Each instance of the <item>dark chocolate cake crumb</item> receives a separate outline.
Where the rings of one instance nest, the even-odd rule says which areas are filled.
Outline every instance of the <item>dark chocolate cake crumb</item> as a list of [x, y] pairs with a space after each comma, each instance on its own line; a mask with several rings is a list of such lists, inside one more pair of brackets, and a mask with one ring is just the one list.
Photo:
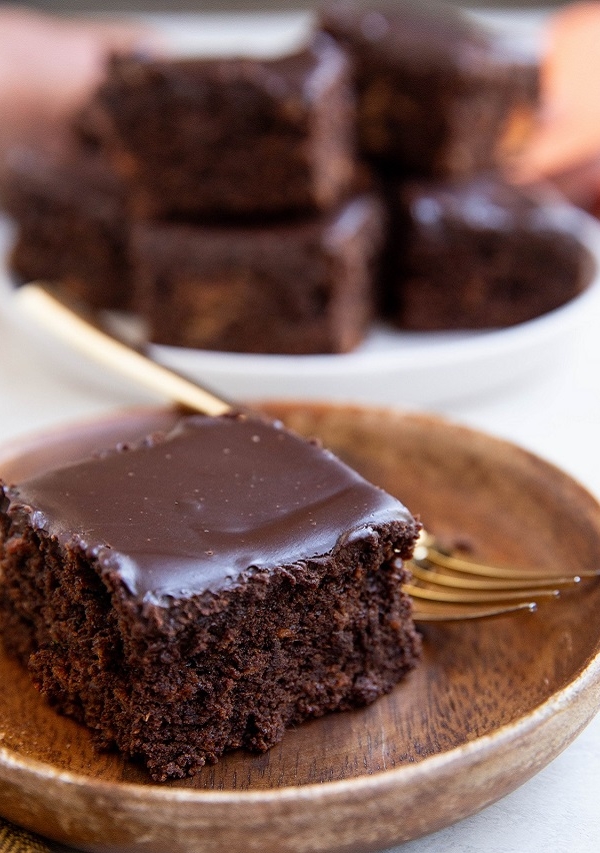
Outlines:
[[417, 663], [421, 644], [411, 616], [411, 601], [401, 588], [406, 575], [401, 561], [410, 555], [420, 526], [400, 502], [364, 480], [327, 451], [263, 420], [242, 416], [188, 418], [163, 438], [112, 451], [44, 474], [1, 492], [0, 610], [5, 648], [27, 665], [38, 688], [57, 709], [88, 725], [100, 747], [115, 745], [126, 755], [143, 761], [156, 781], [191, 775], [229, 749], [266, 750], [281, 739], [287, 727], [328, 712], [359, 707], [387, 692]]

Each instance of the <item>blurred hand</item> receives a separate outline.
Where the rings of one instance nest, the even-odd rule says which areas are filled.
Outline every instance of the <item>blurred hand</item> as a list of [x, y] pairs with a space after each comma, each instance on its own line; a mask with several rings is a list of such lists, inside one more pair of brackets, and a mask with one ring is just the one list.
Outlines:
[[523, 166], [530, 176], [551, 176], [576, 169], [583, 164], [590, 165], [600, 157], [600, 2], [579, 2], [566, 6], [551, 17], [546, 34], [546, 54], [542, 69], [542, 89], [544, 113], [540, 127], [526, 153]]
[[25, 142], [39, 143], [59, 134], [67, 119], [85, 100], [101, 77], [107, 57], [111, 52], [135, 49], [160, 49], [160, 38], [156, 33], [128, 21], [107, 23], [91, 19], [72, 19], [53, 17], [19, 8], [2, 6], [0, 10], [0, 174], [7, 152], [13, 145]]

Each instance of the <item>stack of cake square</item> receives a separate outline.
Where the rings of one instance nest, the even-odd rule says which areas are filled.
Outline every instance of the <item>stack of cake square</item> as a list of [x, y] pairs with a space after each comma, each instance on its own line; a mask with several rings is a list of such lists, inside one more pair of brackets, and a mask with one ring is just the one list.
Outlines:
[[381, 285], [382, 312], [400, 328], [419, 330], [508, 326], [536, 317], [563, 304], [582, 290], [589, 279], [588, 258], [578, 237], [579, 219], [573, 212], [547, 204], [507, 180], [514, 162], [531, 136], [540, 106], [540, 68], [538, 56], [507, 35], [490, 32], [454, 10], [398, 2], [370, 7], [340, 0], [324, 8], [320, 23], [352, 57], [354, 65], [359, 143], [362, 156], [379, 172], [391, 215], [385, 273]]
[[411, 331], [511, 326], [549, 312], [576, 296], [590, 281], [591, 263], [579, 236], [579, 220], [572, 210], [553, 206], [514, 185], [506, 176], [534, 128], [540, 104], [539, 58], [451, 9], [398, 2], [370, 7], [340, 0], [324, 7], [303, 49], [270, 59], [122, 56], [111, 59], [103, 82], [74, 120], [70, 142], [58, 152], [14, 152], [6, 205], [20, 226], [10, 265], [19, 279], [52, 278], [93, 307], [133, 310], [143, 318], [153, 343], [212, 350], [282, 354], [345, 353], [357, 347], [377, 319]]
[[[10, 265], [20, 279], [53, 278], [95, 307], [134, 309], [146, 320], [152, 342], [198, 348], [268, 353], [334, 353], [352, 350], [363, 338], [373, 319], [375, 275], [384, 239], [383, 204], [357, 165], [354, 101], [349, 58], [329, 35], [316, 31], [302, 50], [274, 59], [113, 57], [103, 83], [75, 120], [71, 141], [58, 152], [14, 152], [6, 205], [20, 226]], [[105, 170], [104, 198], [100, 199], [92, 175]], [[89, 264], [96, 264], [98, 275], [90, 275]]]
[[210, 349], [270, 353], [346, 352], [359, 344], [372, 319], [374, 266], [383, 238], [382, 206], [375, 194], [357, 191], [353, 98], [349, 60], [329, 35], [317, 32], [304, 50], [278, 59], [154, 59], [130, 57], [115, 59], [94, 103], [95, 125], [114, 167], [127, 186], [132, 216], [131, 257], [137, 273], [136, 306], [149, 325], [151, 339], [158, 343]]
[[7, 171], [8, 177], [2, 189], [2, 204], [17, 225], [16, 237], [9, 258], [9, 267], [17, 284], [35, 280], [49, 280], [59, 283], [68, 295], [95, 309], [127, 310], [132, 303], [133, 277], [129, 255], [129, 218], [125, 188], [95, 140], [82, 136], [75, 124], [65, 136], [43, 148], [21, 147], [10, 151]]

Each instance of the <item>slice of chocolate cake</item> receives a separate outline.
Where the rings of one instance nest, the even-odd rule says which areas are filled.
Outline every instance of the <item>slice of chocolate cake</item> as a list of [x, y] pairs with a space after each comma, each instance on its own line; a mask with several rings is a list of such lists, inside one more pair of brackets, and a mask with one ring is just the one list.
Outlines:
[[418, 330], [464, 329], [502, 327], [533, 319], [562, 305], [582, 292], [590, 282], [593, 268], [590, 254], [581, 241], [581, 213], [563, 204], [538, 202], [533, 196], [493, 175], [483, 175], [474, 179], [460, 182], [412, 182], [390, 189], [393, 222], [390, 240], [387, 282], [387, 302], [393, 321], [403, 328]]
[[404, 174], [432, 177], [469, 175], [504, 162], [520, 150], [533, 128], [539, 102], [539, 70], [537, 58], [515, 45], [514, 41], [486, 32], [450, 7], [412, 4], [397, 2], [363, 4], [339, 0], [326, 6], [321, 14], [320, 25], [336, 38], [354, 59], [360, 147], [367, 156], [395, 167]]
[[418, 659], [420, 642], [412, 620], [410, 599], [403, 593], [403, 558], [409, 557], [420, 525], [400, 502], [361, 478], [330, 453], [274, 424], [242, 414], [215, 418], [196, 416], [184, 419], [170, 434], [152, 437], [133, 447], [123, 446], [0, 491], [0, 622], [6, 648], [28, 666], [36, 684], [57, 709], [87, 724], [103, 747], [114, 744], [126, 755], [144, 760], [155, 780], [190, 775], [228, 749], [243, 747], [263, 751], [280, 740], [286, 727], [327, 712], [361, 706], [390, 690]]
[[129, 182], [134, 213], [150, 217], [211, 215], [240, 216], [271, 215], [328, 208], [337, 204], [350, 188], [354, 171], [354, 103], [348, 61], [333, 39], [321, 32], [305, 50], [282, 58], [264, 60], [233, 58], [203, 59], [155, 59], [131, 57], [115, 59], [105, 82], [94, 99], [96, 114], [94, 124], [112, 155], [116, 169]]
[[383, 205], [375, 195], [361, 195], [350, 200], [333, 213], [294, 221], [251, 226], [199, 225], [156, 222], [137, 223], [132, 233], [132, 256], [135, 266], [137, 308], [148, 323], [150, 338], [154, 343], [227, 351], [294, 354], [346, 352], [361, 343], [374, 313], [374, 288], [383, 236]]
[[16, 242], [9, 259], [9, 267], [20, 282], [40, 279], [59, 282], [69, 294], [96, 308], [123, 309], [129, 306], [131, 295], [130, 269], [127, 249], [128, 225], [124, 187], [112, 170], [107, 160], [99, 150], [74, 141], [53, 152], [36, 149], [14, 149], [8, 161], [4, 203], [17, 226]]

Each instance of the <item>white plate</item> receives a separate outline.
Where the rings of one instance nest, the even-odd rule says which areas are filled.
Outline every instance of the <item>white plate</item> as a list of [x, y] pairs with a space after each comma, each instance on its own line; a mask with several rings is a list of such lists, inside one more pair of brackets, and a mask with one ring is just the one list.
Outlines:
[[[581, 237], [597, 259], [597, 272], [589, 289], [570, 303], [535, 320], [506, 329], [470, 332], [405, 333], [381, 326], [375, 328], [361, 347], [348, 355], [287, 356], [227, 353], [160, 346], [152, 347], [155, 358], [235, 399], [258, 400], [263, 398], [333, 400], [410, 406], [432, 406], [510, 387], [515, 380], [534, 378], [541, 369], [551, 370], [584, 322], [592, 322], [600, 304], [600, 225], [581, 212]], [[311, 19], [307, 13], [269, 14], [238, 15], [149, 15], [144, 18], [160, 26], [181, 54], [236, 54], [272, 55], [299, 45], [309, 30]], [[86, 378], [106, 385], [107, 377], [81, 359], [64, 353], [53, 341], [50, 354], [60, 368], [85, 373]], [[503, 27], [522, 34], [530, 44], [538, 38], [540, 17], [505, 15], [499, 19]], [[10, 305], [11, 282], [6, 268], [0, 268], [0, 310], [9, 311], [26, 335], [29, 330]], [[5, 253], [9, 238], [6, 222], [0, 222], [0, 259]], [[498, 28], [498, 19], [483, 20]], [[37, 329], [31, 337], [40, 343]]]

